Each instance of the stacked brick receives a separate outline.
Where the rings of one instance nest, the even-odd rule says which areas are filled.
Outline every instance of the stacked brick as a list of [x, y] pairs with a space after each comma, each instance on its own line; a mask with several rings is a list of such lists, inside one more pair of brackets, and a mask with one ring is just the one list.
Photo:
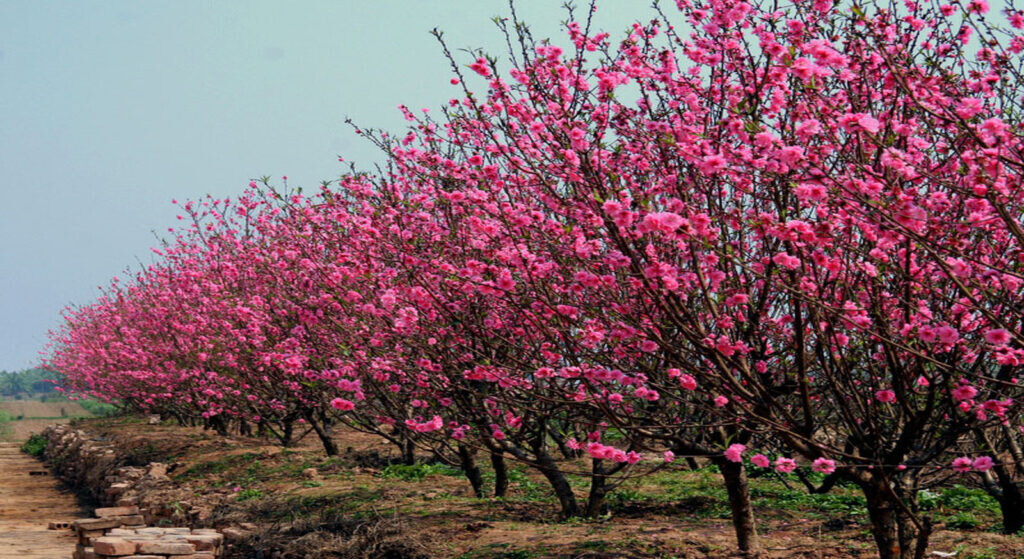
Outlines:
[[[96, 518], [73, 521], [70, 527], [77, 532], [78, 543], [72, 559], [213, 559], [223, 556], [226, 538], [236, 540], [251, 532], [253, 527], [227, 528], [223, 530], [158, 527], [154, 524], [197, 524], [204, 520], [212, 504], [201, 507], [188, 503], [192, 493], [187, 487], [178, 487], [168, 476], [169, 465], [155, 462], [142, 467], [118, 466], [119, 447], [102, 437], [92, 437], [83, 431], [74, 429], [65, 424], [48, 428], [42, 434], [49, 440], [44, 457], [61, 478], [72, 486], [87, 490], [102, 503], [111, 506], [96, 509]], [[65, 529], [68, 523], [51, 521], [50, 529]]]
[[204, 495], [204, 503], [194, 503], [194, 493], [186, 486], [179, 486], [167, 475], [171, 465], [155, 462], [142, 467], [130, 466], [119, 466], [118, 454], [124, 450], [115, 441], [93, 436], [65, 424], [47, 428], [42, 434], [49, 441], [44, 456], [52, 468], [69, 485], [86, 491], [105, 506], [138, 506], [147, 525], [165, 524], [178, 525], [203, 524], [219, 500], [232, 498], [228, 489], [224, 489], [223, 495]]
[[95, 510], [98, 518], [74, 521], [73, 526], [78, 536], [78, 543], [71, 559], [215, 559], [221, 556], [224, 546], [224, 536], [216, 530], [204, 529], [145, 527], [137, 507], [112, 507]]

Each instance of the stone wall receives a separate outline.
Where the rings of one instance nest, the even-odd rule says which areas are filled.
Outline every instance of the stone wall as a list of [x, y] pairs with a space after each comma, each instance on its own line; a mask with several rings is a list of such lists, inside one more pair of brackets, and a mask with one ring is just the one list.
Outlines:
[[142, 467], [123, 465], [116, 442], [94, 436], [68, 425], [54, 425], [41, 434], [48, 442], [43, 456], [55, 473], [68, 484], [93, 498], [105, 507], [95, 509], [97, 518], [75, 521], [72, 526], [79, 538], [73, 559], [123, 558], [128, 559], [214, 559], [221, 556], [232, 539], [238, 539], [246, 535], [246, 531], [230, 527], [220, 531], [206, 528], [190, 528], [205, 519], [215, 502], [204, 506], [193, 506], [188, 502], [195, 497], [190, 490], [178, 486], [168, 475], [168, 464], [152, 463]]

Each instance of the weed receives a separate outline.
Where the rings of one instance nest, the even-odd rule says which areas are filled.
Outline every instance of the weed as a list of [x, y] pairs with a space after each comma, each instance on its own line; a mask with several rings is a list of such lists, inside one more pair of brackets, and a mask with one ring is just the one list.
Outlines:
[[21, 447], [21, 451], [35, 457], [41, 457], [45, 451], [48, 441], [42, 436], [34, 433]]
[[263, 497], [263, 493], [258, 489], [244, 489], [246, 490], [239, 491], [236, 495], [236, 501], [241, 502], [258, 499]]
[[959, 530], [973, 530], [978, 528], [981, 523], [973, 513], [969, 512], [958, 512], [946, 518], [946, 527]]
[[452, 476], [459, 476], [463, 473], [459, 470], [443, 464], [416, 464], [412, 465], [394, 464], [384, 468], [380, 474], [382, 478], [399, 479], [405, 481], [421, 481], [427, 476], [436, 474]]

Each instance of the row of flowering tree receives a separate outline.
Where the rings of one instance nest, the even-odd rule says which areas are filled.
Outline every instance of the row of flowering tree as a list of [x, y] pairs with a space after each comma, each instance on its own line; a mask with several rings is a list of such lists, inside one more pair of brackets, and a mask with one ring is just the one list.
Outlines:
[[[280, 193], [256, 184], [236, 201], [210, 200], [184, 205], [186, 225], [159, 251], [157, 263], [112, 286], [97, 303], [67, 312], [46, 364], [65, 373], [71, 388], [220, 428], [255, 429], [289, 443], [298, 424], [316, 432], [328, 453], [337, 452], [329, 427], [338, 422], [386, 437], [410, 460], [415, 447], [458, 459], [478, 494], [484, 490], [476, 460], [482, 452], [496, 468], [496, 493], [503, 494], [506, 458], [530, 464], [549, 481], [565, 515], [599, 514], [608, 489], [641, 469], [635, 464], [704, 456], [720, 467], [741, 550], [759, 548], [746, 475], [747, 464], [789, 472], [803, 464], [828, 475], [822, 490], [841, 479], [863, 490], [881, 557], [921, 557], [933, 527], [917, 508], [917, 491], [936, 476], [974, 471], [1000, 499], [1008, 532], [1021, 528], [1019, 389], [1024, 251], [1020, 84], [1023, 16], [1008, 9], [1009, 31], [986, 23], [987, 3], [836, 4], [821, 0], [766, 7], [743, 2], [679, 0], [675, 12], [635, 26], [619, 44], [590, 29], [589, 16], [566, 25], [572, 49], [535, 41], [517, 20], [505, 26], [511, 70], [486, 57], [454, 68], [453, 85], [462, 91], [437, 119], [402, 108], [411, 125], [401, 136], [363, 132], [388, 154], [388, 166], [374, 174], [349, 174], [312, 197]], [[567, 470], [591, 477], [588, 499], [581, 505], [566, 478]], [[467, 82], [483, 79], [487, 92], [474, 94]]]

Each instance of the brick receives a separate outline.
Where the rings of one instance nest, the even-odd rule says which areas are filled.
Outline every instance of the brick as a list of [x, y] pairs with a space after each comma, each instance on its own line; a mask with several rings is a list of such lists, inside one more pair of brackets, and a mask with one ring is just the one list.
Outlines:
[[105, 531], [101, 530], [94, 530], [90, 531], [79, 531], [78, 533], [79, 543], [84, 546], [90, 546], [92, 541], [105, 535]]
[[125, 507], [113, 507], [99, 508], [95, 509], [95, 516], [102, 518], [124, 516], [139, 515], [139, 508], [136, 506], [127, 506]]
[[80, 531], [93, 531], [106, 529], [120, 527], [121, 523], [117, 518], [98, 518], [96, 519], [86, 519], [76, 520], [74, 523], [75, 528]]
[[121, 482], [110, 485], [105, 491], [106, 494], [111, 495], [118, 495], [128, 490], [131, 486], [127, 483]]
[[186, 541], [193, 544], [197, 551], [214, 551], [223, 541], [223, 536], [216, 534], [195, 534], [184, 537]]
[[195, 547], [191, 544], [184, 542], [163, 541], [157, 540], [158, 541], [139, 542], [137, 548], [137, 552], [141, 554], [151, 554], [176, 556], [181, 555], [191, 555], [195, 553]]
[[139, 525], [145, 523], [144, 519], [142, 515], [134, 514], [136, 515], [126, 515], [122, 516], [120, 515], [115, 518], [119, 519], [122, 525]]
[[245, 531], [235, 528], [229, 527], [222, 530], [224, 537], [229, 541], [239, 541], [245, 538], [249, 535], [249, 531]]
[[[150, 555], [130, 555], [132, 556], [126, 556], [120, 559], [166, 559], [166, 556]], [[178, 556], [181, 557], [183, 556]]]
[[94, 552], [100, 555], [115, 556], [124, 556], [136, 554], [136, 544], [121, 538], [108, 536], [95, 539], [93, 543]]

